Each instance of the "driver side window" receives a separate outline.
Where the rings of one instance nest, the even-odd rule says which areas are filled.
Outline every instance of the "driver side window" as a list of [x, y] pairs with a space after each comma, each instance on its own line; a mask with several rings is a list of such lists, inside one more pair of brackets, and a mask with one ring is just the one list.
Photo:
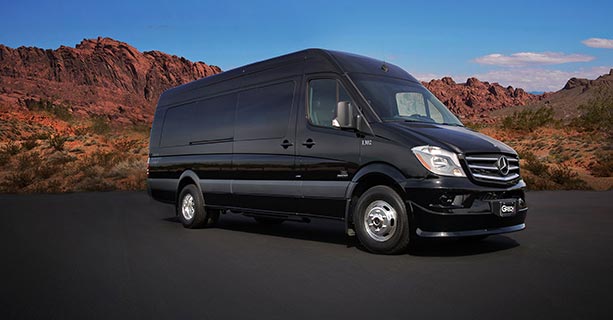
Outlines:
[[334, 128], [332, 122], [336, 117], [336, 113], [337, 103], [340, 101], [352, 101], [346, 91], [338, 80], [332, 79], [316, 79], [309, 81], [308, 94], [308, 120], [314, 125]]

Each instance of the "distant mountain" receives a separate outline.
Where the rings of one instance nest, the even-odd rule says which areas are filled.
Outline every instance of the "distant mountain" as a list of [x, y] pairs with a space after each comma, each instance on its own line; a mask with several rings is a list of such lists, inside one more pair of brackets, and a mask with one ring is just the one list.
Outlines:
[[494, 113], [494, 116], [504, 116], [509, 114], [516, 110], [531, 109], [537, 109], [546, 106], [553, 108], [555, 117], [560, 119], [577, 117], [580, 113], [579, 106], [586, 104], [592, 99], [601, 94], [613, 94], [613, 67], [609, 73], [598, 77], [597, 79], [591, 80], [579, 78], [573, 78], [569, 79], [564, 87], [559, 91], [552, 93], [546, 93], [540, 100], [529, 103], [525, 106], [514, 109], [505, 109]]
[[191, 62], [184, 58], [156, 51], [141, 52], [128, 44], [113, 39], [100, 37], [96, 39], [85, 39], [74, 48], [63, 46], [55, 50], [30, 47], [21, 47], [13, 49], [0, 44], [0, 105], [24, 109], [27, 101], [44, 99], [71, 106], [72, 112], [78, 114], [100, 114], [108, 116], [112, 121], [125, 123], [151, 120], [157, 100], [161, 92], [168, 88], [221, 72], [219, 67], [208, 65], [203, 62]]
[[470, 78], [464, 83], [457, 83], [450, 77], [445, 77], [439, 80], [432, 80], [429, 82], [422, 82], [427, 88], [453, 112], [461, 117], [468, 120], [472, 119], [487, 118], [490, 112], [500, 109], [534, 103], [544, 98], [544, 95], [537, 95], [525, 92], [523, 89], [509, 86], [505, 88], [497, 83], [482, 82], [475, 78]]

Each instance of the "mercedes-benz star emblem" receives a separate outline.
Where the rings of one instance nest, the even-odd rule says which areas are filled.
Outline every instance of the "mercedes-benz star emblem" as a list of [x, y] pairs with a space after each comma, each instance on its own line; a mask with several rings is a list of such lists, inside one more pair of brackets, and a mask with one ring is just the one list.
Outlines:
[[502, 156], [497, 160], [496, 165], [501, 175], [506, 176], [509, 172], [509, 166], [508, 159], [504, 156]]

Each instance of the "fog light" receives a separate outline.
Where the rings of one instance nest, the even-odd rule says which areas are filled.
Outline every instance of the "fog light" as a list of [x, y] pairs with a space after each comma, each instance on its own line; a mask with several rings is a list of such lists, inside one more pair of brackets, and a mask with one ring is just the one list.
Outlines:
[[443, 194], [439, 199], [440, 203], [445, 206], [447, 206], [452, 205], [455, 199], [453, 196], [450, 196], [446, 194]]

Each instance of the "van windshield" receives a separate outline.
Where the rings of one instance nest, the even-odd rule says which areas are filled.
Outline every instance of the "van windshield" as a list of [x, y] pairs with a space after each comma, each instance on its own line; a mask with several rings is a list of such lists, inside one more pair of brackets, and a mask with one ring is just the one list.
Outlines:
[[358, 87], [380, 118], [385, 121], [395, 121], [422, 122], [458, 126], [463, 126], [459, 119], [454, 115], [431, 93], [426, 89], [411, 82], [395, 78], [361, 75], [353, 76]]

